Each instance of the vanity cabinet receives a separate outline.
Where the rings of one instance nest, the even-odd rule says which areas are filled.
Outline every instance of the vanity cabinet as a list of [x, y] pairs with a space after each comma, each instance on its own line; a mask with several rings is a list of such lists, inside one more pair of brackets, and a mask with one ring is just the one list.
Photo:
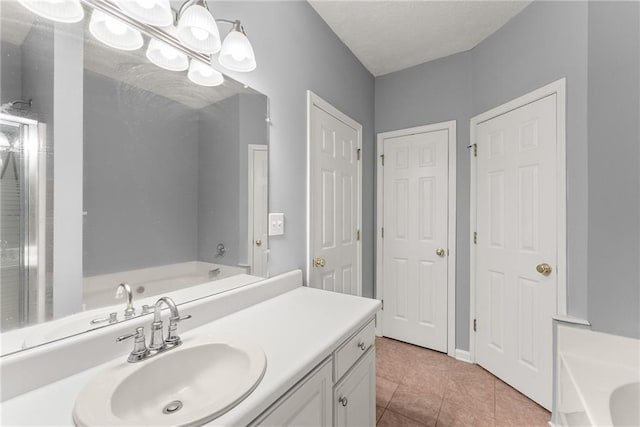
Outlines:
[[255, 426], [326, 426], [331, 425], [332, 415], [332, 365], [331, 360], [327, 360], [281, 398], [259, 418], [250, 425]]
[[374, 426], [376, 422], [375, 393], [375, 382], [376, 378], [375, 365], [375, 351], [373, 348], [368, 350], [366, 354], [348, 374], [335, 386], [333, 403], [334, 407], [334, 426], [338, 427], [355, 426]]
[[326, 359], [297, 384], [281, 397], [259, 417], [250, 424], [253, 426], [374, 426], [376, 421], [375, 394], [375, 329], [373, 320], [344, 342]]

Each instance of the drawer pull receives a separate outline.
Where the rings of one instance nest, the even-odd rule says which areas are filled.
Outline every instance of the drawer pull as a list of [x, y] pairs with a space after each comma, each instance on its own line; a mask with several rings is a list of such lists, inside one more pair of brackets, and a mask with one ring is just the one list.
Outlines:
[[339, 398], [339, 403], [341, 403], [343, 407], [346, 407], [348, 403], [348, 401], [347, 397], [343, 397], [345, 396]]
[[358, 345], [358, 346], [363, 352], [366, 348], [366, 344], [364, 342], [360, 342]]

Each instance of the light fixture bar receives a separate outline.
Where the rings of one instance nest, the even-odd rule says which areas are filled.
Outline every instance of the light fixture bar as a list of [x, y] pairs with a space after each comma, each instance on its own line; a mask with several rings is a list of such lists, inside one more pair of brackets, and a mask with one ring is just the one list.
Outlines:
[[212, 63], [210, 55], [203, 54], [187, 47], [175, 37], [158, 28], [140, 22], [130, 17], [109, 0], [81, 0], [81, 2], [106, 14], [122, 21], [131, 27], [136, 29], [149, 37], [157, 39], [184, 53], [193, 58], [210, 65]]

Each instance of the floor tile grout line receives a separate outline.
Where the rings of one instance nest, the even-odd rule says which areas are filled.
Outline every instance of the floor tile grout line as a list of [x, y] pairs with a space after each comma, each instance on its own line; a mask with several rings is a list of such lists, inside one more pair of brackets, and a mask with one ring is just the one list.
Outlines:
[[427, 426], [427, 424], [426, 424], [421, 421], [415, 419], [408, 415], [389, 408], [387, 408], [386, 410], [385, 408], [385, 413], [388, 411], [401, 416], [410, 420], [422, 426]]
[[440, 405], [437, 412], [435, 426], [433, 427], [437, 427], [440, 413], [444, 404], [444, 400], [446, 395], [447, 390], [446, 389], [443, 393], [443, 394]]
[[395, 388], [391, 396], [387, 402], [384, 408], [385, 408], [385, 410], [388, 408], [399, 387], [400, 385], [400, 383], [397, 383]]

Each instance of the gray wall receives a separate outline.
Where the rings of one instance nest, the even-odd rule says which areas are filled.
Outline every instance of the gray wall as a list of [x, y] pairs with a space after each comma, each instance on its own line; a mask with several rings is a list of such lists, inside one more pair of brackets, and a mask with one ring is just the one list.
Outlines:
[[[199, 113], [199, 127], [198, 202], [198, 252], [199, 260], [229, 265], [246, 264], [248, 260], [247, 248], [248, 206], [247, 202], [248, 192], [248, 144], [264, 145], [268, 144], [268, 131], [266, 122], [267, 98], [261, 94], [239, 94], [202, 109]], [[215, 258], [217, 243], [224, 243], [226, 250], [224, 258]], [[210, 183], [224, 183], [224, 185], [214, 185]]]
[[272, 122], [269, 149], [269, 211], [285, 213], [285, 236], [270, 237], [269, 268], [271, 275], [298, 268], [306, 270], [308, 262], [306, 258], [306, 90], [311, 90], [363, 125], [363, 291], [365, 296], [373, 296], [373, 251], [375, 240], [373, 221], [374, 157], [373, 113], [374, 103], [374, 79], [310, 6], [302, 1], [215, 2], [211, 7], [215, 16], [240, 18], [254, 47], [258, 66], [256, 71], [247, 74], [229, 73], [239, 80], [248, 84], [269, 97]]
[[[241, 189], [237, 178], [240, 160], [239, 133], [239, 96], [234, 96], [200, 110], [199, 115], [199, 129], [200, 137], [198, 153], [198, 184], [199, 188], [198, 207], [198, 227], [199, 231], [198, 252], [199, 260], [228, 264], [236, 264], [240, 261], [239, 256], [238, 237], [241, 225], [238, 216], [238, 209]], [[227, 250], [224, 259], [215, 259], [217, 243], [224, 243]], [[211, 183], [226, 183], [223, 185], [211, 185]]]
[[640, 21], [640, 2], [591, 2], [589, 6], [588, 111], [589, 186], [588, 317], [594, 329], [634, 337], [640, 337], [640, 239], [638, 233], [640, 229]]
[[463, 349], [468, 348], [469, 332], [469, 223], [469, 160], [467, 147], [469, 143], [469, 119], [472, 115], [472, 57], [467, 53], [462, 53], [376, 78], [375, 120], [377, 133], [457, 119], [456, 181], [457, 189], [456, 272], [456, 347]]
[[587, 108], [587, 28], [588, 2], [534, 2], [505, 26], [474, 49], [471, 53], [473, 60], [473, 87], [474, 115], [492, 108], [563, 77], [567, 77], [567, 121], [566, 126], [567, 182], [567, 246], [568, 313], [584, 319], [587, 315], [587, 251], [587, 165]]
[[4, 104], [22, 98], [22, 67], [21, 48], [11, 43], [5, 41], [1, 41], [0, 46], [0, 62], [1, 66], [0, 81], [0, 104]]
[[[198, 132], [197, 117], [192, 110], [176, 102], [85, 70], [84, 77], [84, 209], [87, 213], [84, 219], [84, 240], [83, 263], [85, 276], [193, 260], [197, 259], [198, 175]], [[139, 108], [144, 101], [145, 108]]]
[[469, 153], [463, 148], [469, 145], [469, 119], [473, 116], [563, 77], [567, 77], [568, 93], [567, 122], [567, 207], [570, 220], [568, 224], [568, 294], [569, 314], [585, 318], [587, 310], [587, 194], [586, 104], [587, 100], [587, 26], [588, 6], [586, 2], [534, 2], [495, 33], [472, 50], [377, 78], [376, 83], [376, 132], [380, 132], [447, 120], [456, 119], [458, 128], [457, 195], [457, 207], [456, 320], [456, 348], [468, 349], [469, 335], [469, 174]]

